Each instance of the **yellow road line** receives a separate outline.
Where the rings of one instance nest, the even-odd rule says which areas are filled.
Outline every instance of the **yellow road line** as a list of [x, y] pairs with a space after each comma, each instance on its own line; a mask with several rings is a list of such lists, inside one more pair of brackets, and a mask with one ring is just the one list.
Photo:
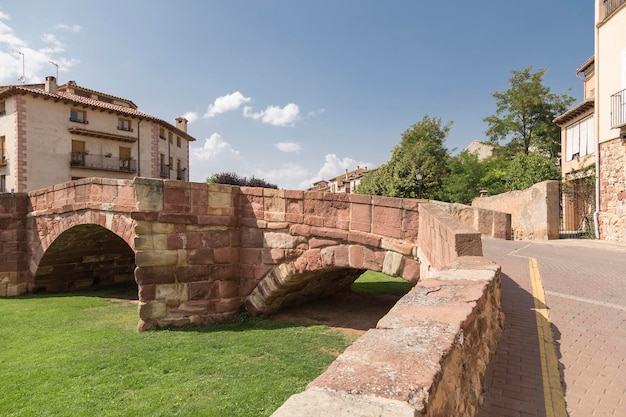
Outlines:
[[534, 299], [535, 311], [539, 340], [540, 354], [546, 413], [546, 417], [567, 417], [564, 395], [561, 383], [555, 344], [551, 328], [548, 309], [545, 298], [545, 294], [539, 272], [537, 261], [535, 258], [529, 258], [530, 277]]

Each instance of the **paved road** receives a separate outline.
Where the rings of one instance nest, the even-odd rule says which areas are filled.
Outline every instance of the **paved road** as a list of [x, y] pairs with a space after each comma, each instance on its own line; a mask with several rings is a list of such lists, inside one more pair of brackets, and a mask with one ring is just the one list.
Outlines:
[[[503, 335], [486, 377], [484, 402], [478, 417], [498, 417], [563, 416], [578, 417], [601, 416], [626, 416], [626, 246], [586, 240], [565, 240], [536, 242], [483, 239], [484, 254], [502, 266], [502, 299], [505, 321]], [[556, 383], [549, 378], [552, 370], [556, 378]], [[549, 361], [551, 350], [555, 357], [554, 362]]]

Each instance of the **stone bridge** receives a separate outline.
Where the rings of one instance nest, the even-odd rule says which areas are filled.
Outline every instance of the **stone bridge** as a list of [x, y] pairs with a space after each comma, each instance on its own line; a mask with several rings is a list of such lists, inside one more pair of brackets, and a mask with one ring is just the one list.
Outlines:
[[[140, 178], [125, 180], [92, 178], [69, 182], [29, 193], [0, 194], [0, 296], [14, 296], [28, 292], [49, 292], [66, 291], [134, 280], [138, 286], [139, 306], [139, 330], [175, 325], [200, 324], [223, 319], [235, 314], [244, 306], [253, 314], [270, 314], [285, 306], [333, 294], [347, 288], [366, 270], [379, 271], [417, 284], [416, 294], [429, 295], [432, 291], [422, 289], [434, 283], [428, 280], [444, 272], [446, 282], [458, 280], [464, 284], [444, 293], [461, 294], [471, 286], [470, 299], [453, 298], [472, 314], [476, 306], [489, 317], [468, 331], [467, 340], [479, 340], [499, 323], [499, 271], [482, 258], [481, 234], [503, 238], [510, 236], [510, 216], [487, 210], [412, 199], [399, 199], [375, 196], [280, 190]], [[464, 333], [463, 326], [453, 314], [448, 328]], [[459, 342], [458, 333], [453, 334], [442, 354]], [[487, 359], [482, 353], [479, 374], [483, 374], [490, 348], [480, 348], [487, 351]], [[476, 270], [481, 270], [485, 273], [476, 280]], [[411, 329], [416, 326], [414, 319], [409, 319]], [[484, 346], [493, 347], [493, 338]]]

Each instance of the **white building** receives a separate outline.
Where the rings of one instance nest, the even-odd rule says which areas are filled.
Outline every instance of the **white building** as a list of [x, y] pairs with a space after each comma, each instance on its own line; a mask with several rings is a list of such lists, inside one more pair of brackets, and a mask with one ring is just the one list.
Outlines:
[[187, 133], [187, 120], [182, 117], [177, 118], [174, 125], [140, 111], [132, 101], [79, 86], [73, 81], [57, 87], [55, 77], [47, 77], [45, 84], [0, 86], [0, 192], [25, 192], [80, 178], [91, 177], [126, 178], [130, 179], [136, 176], [184, 180], [189, 179], [189, 142], [196, 140]]

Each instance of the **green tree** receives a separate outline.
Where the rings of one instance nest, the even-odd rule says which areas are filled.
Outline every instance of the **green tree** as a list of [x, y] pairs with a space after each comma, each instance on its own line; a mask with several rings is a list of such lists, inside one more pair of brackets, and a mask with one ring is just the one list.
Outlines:
[[437, 195], [438, 200], [445, 201], [468, 204], [483, 191], [490, 195], [494, 195], [504, 192], [507, 173], [506, 167], [508, 160], [501, 158], [490, 158], [480, 161], [477, 154], [464, 151], [448, 160], [450, 174], [443, 179], [441, 188]]
[[267, 181], [253, 177], [249, 179], [246, 177], [241, 177], [237, 174], [233, 172], [224, 172], [222, 173], [215, 173], [206, 179], [206, 183], [211, 183], [231, 185], [244, 186], [278, 189], [278, 186], [267, 182]]
[[[447, 161], [448, 157], [448, 151], [444, 145], [445, 139], [450, 129], [451, 122], [443, 126], [440, 118], [432, 118], [426, 115], [422, 120], [403, 133], [400, 144], [393, 148], [391, 159], [377, 170], [367, 174], [363, 178], [356, 193], [397, 197], [417, 198], [421, 192], [422, 198], [433, 198], [441, 186], [441, 182], [448, 173]], [[417, 181], [416, 174], [421, 171], [423, 175], [421, 182]]]
[[560, 180], [561, 176], [560, 167], [555, 163], [553, 159], [537, 152], [529, 152], [531, 153], [519, 155], [509, 163], [506, 181], [506, 191], [521, 190], [525, 189], [537, 183], [547, 180]]
[[496, 114], [483, 119], [489, 126], [486, 133], [492, 143], [496, 144], [505, 140], [510, 139], [506, 146], [509, 154], [514, 155], [522, 153], [527, 154], [533, 150], [547, 154], [552, 158], [558, 158], [561, 146], [560, 135], [560, 128], [551, 121], [557, 116], [565, 111], [573, 103], [574, 99], [565, 93], [559, 94], [552, 93], [550, 88], [543, 84], [543, 78], [547, 69], [542, 69], [533, 73], [531, 66], [520, 71], [512, 70], [512, 75], [509, 79], [510, 85], [508, 90], [491, 94], [496, 100]]

